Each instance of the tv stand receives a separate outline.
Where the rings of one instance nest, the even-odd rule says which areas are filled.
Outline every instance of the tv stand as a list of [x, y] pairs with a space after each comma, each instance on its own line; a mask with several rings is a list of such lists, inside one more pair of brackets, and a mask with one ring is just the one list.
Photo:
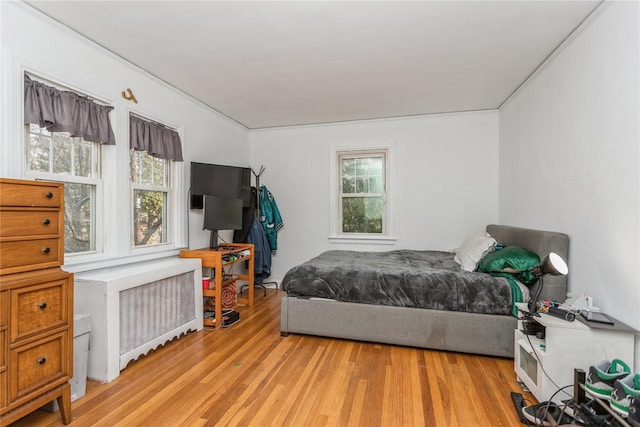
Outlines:
[[[204, 326], [212, 326], [218, 329], [222, 324], [222, 291], [224, 275], [223, 269], [234, 264], [247, 261], [248, 265], [247, 274], [234, 276], [233, 280], [245, 280], [248, 284], [248, 298], [238, 298], [238, 304], [253, 306], [254, 302], [254, 245], [245, 243], [229, 243], [215, 248], [205, 248], [193, 250], [180, 250], [180, 258], [197, 258], [201, 259], [202, 267], [207, 267], [212, 269], [212, 280], [215, 285], [214, 289], [203, 290], [203, 297], [215, 297], [215, 320], [207, 319], [203, 321]], [[244, 255], [246, 250], [250, 251], [248, 255]]]

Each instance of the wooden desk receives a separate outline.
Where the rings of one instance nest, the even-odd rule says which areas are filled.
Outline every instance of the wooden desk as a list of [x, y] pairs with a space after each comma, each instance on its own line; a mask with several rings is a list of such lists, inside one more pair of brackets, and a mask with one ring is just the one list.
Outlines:
[[[203, 290], [203, 296], [215, 297], [215, 323], [208, 319], [204, 319], [203, 324], [206, 326], [220, 327], [222, 323], [222, 298], [223, 276], [223, 269], [234, 264], [247, 261], [248, 263], [248, 270], [246, 275], [239, 275], [235, 276], [235, 280], [244, 280], [248, 282], [248, 298], [238, 298], [238, 304], [245, 304], [252, 307], [254, 303], [254, 245], [245, 243], [229, 243], [216, 249], [204, 248], [193, 250], [180, 250], [180, 258], [197, 258], [201, 259], [203, 267], [207, 267], [212, 269], [212, 281], [215, 285], [214, 289]], [[240, 256], [239, 253], [247, 250], [251, 251], [249, 255]], [[232, 259], [223, 260], [223, 257]]]

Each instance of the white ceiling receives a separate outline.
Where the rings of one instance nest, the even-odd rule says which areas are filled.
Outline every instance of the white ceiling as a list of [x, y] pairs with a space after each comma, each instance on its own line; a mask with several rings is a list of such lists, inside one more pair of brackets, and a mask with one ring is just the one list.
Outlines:
[[598, 5], [599, 1], [387, 1], [320, 2], [120, 1], [28, 1], [30, 5], [250, 129], [498, 108]]

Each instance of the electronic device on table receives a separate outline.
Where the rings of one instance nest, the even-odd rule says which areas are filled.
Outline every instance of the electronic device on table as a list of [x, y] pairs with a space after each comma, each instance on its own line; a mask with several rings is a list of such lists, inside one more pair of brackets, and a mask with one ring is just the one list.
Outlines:
[[590, 311], [581, 311], [580, 315], [585, 319], [589, 321], [597, 322], [612, 325], [616, 322], [613, 321], [603, 313]]
[[251, 169], [247, 167], [239, 167], [233, 166], [191, 162], [190, 209], [204, 209], [204, 216], [203, 229], [211, 232], [209, 248], [218, 248], [218, 230], [237, 230], [242, 229], [243, 208], [249, 208], [251, 204]]
[[241, 167], [195, 162], [191, 162], [190, 199], [190, 209], [203, 209], [203, 198], [205, 194], [228, 198], [238, 198], [243, 199], [243, 203], [245, 207], [250, 207], [251, 201], [251, 169], [247, 167]]

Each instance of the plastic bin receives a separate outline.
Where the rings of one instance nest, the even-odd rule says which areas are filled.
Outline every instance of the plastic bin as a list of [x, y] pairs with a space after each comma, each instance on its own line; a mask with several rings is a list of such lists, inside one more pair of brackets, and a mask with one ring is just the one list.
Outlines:
[[[74, 374], [72, 378], [69, 382], [71, 386], [71, 400], [72, 402], [84, 396], [86, 392], [87, 368], [88, 363], [89, 341], [91, 326], [91, 318], [89, 314], [74, 314], [74, 339], [73, 370]], [[59, 409], [56, 399], [41, 408], [50, 412], [57, 412]]]

